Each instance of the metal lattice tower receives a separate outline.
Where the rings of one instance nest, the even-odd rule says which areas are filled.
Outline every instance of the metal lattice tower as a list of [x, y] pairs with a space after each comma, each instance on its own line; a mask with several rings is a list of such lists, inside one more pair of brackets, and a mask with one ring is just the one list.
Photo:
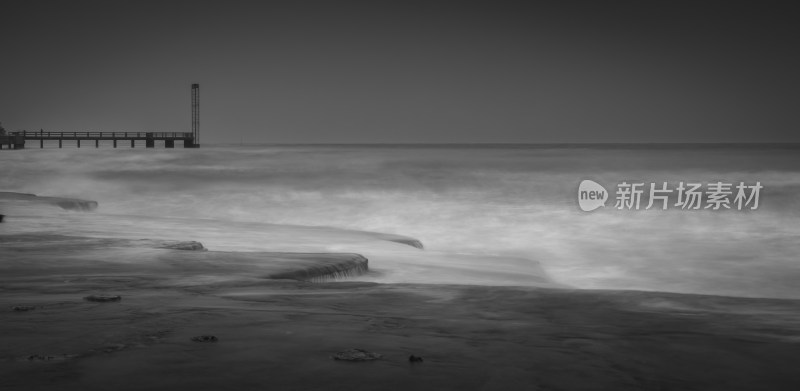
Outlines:
[[194, 138], [194, 142], [195, 146], [200, 146], [199, 133], [199, 84], [192, 84], [191, 89], [191, 96], [192, 104], [191, 102], [192, 114], [192, 133]]

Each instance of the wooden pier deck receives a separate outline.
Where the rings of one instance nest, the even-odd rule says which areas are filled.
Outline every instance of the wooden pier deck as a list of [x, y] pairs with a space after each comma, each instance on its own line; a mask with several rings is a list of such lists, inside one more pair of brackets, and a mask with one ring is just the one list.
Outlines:
[[196, 148], [200, 146], [195, 143], [194, 133], [190, 132], [43, 132], [24, 132], [12, 132], [5, 136], [0, 137], [0, 149], [7, 147], [11, 149], [24, 149], [27, 140], [39, 140], [39, 148], [44, 148], [45, 141], [58, 141], [59, 148], [63, 148], [63, 141], [76, 141], [77, 148], [81, 148], [81, 142], [94, 142], [95, 149], [100, 146], [100, 141], [113, 141], [113, 147], [117, 148], [118, 142], [130, 141], [130, 147], [134, 149], [136, 141], [145, 141], [145, 148], [155, 148], [155, 141], [164, 141], [165, 148], [175, 148], [175, 141], [183, 141], [183, 148]]

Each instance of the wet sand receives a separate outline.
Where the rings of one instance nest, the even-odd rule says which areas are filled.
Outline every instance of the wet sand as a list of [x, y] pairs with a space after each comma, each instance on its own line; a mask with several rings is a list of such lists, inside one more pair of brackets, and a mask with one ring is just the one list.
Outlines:
[[[753, 299], [651, 292], [418, 284], [384, 284], [346, 281], [319, 283], [271, 279], [265, 274], [242, 269], [242, 262], [181, 263], [163, 254], [190, 254], [178, 250], [97, 242], [93, 250], [34, 246], [2, 245], [0, 284], [0, 387], [5, 389], [116, 390], [242, 390], [253, 389], [310, 390], [442, 389], [475, 390], [795, 390], [800, 388], [800, 300]], [[379, 361], [345, 362], [331, 359], [336, 352], [356, 347], [384, 355]], [[120, 302], [99, 303], [82, 300], [89, 294], [122, 295]], [[218, 342], [202, 343], [190, 341], [195, 335], [216, 335]], [[124, 254], [137, 254], [150, 262], [127, 262]], [[408, 363], [411, 354], [423, 357], [424, 363]], [[35, 307], [29, 311], [12, 311], [12, 305]]]

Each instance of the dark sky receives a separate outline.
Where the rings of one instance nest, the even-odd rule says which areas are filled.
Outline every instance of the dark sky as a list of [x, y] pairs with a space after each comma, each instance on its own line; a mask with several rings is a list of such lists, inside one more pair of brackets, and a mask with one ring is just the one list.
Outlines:
[[757, 2], [737, 2], [559, 1], [549, 5], [521, 2], [369, 1], [96, 1], [20, 1], [3, 3], [0, 15], [0, 120], [7, 129], [167, 131], [190, 130], [190, 83], [201, 83], [201, 129], [203, 142], [345, 143], [688, 142], [800, 142], [800, 15], [791, 8]]

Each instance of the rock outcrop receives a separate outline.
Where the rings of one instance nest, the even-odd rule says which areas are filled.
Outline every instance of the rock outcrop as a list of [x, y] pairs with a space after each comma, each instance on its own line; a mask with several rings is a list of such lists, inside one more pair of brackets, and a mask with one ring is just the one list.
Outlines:
[[202, 243], [195, 241], [183, 241], [179, 242], [172, 242], [164, 244], [160, 248], [180, 250], [195, 251], [207, 251], [207, 250]]
[[362, 349], [354, 348], [339, 352], [332, 356], [333, 360], [346, 361], [352, 361], [356, 362], [361, 361], [370, 361], [379, 359], [383, 356], [381, 354], [367, 351]]
[[24, 201], [52, 205], [57, 206], [65, 210], [90, 211], [97, 209], [98, 205], [96, 201], [60, 197], [38, 196], [34, 194], [11, 192], [0, 192], [0, 200]]
[[351, 254], [350, 259], [344, 259], [324, 264], [311, 265], [298, 268], [284, 272], [275, 273], [268, 276], [272, 279], [290, 279], [303, 281], [320, 282], [340, 280], [350, 277], [361, 275], [368, 271], [368, 259], [359, 254]]

